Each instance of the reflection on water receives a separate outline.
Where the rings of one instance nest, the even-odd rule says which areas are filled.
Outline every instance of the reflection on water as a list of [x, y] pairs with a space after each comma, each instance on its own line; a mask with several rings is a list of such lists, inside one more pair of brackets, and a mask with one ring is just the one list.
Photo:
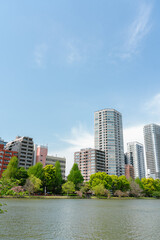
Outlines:
[[6, 202], [8, 211], [5, 215], [0, 215], [0, 240], [11, 240], [9, 239], [17, 240], [29, 239], [38, 240], [47, 240], [51, 239], [58, 240], [66, 240], [73, 239], [77, 240], [82, 239], [127, 240], [156, 240], [160, 239], [160, 200], [84, 200], [70, 199], [50, 200], [46, 199], [42, 200], [11, 199], [5, 200], [4, 199], [0, 202]]

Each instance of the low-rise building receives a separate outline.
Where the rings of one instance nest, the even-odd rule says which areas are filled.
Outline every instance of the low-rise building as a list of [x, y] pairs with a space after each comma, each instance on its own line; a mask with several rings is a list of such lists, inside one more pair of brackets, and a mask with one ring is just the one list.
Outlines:
[[48, 152], [48, 147], [46, 146], [41, 145], [39, 146], [35, 145], [34, 150], [34, 155], [35, 153], [34, 160], [34, 165], [39, 162], [41, 162], [43, 165], [44, 168], [46, 164], [46, 159]]
[[11, 158], [14, 156], [18, 157], [18, 152], [14, 151], [6, 150], [4, 148], [4, 144], [0, 144], [0, 179], [4, 170], [5, 171], [9, 163]]
[[55, 164], [58, 160], [59, 161], [61, 168], [62, 178], [65, 179], [65, 175], [66, 163], [66, 158], [59, 157], [55, 156], [47, 156], [46, 159], [46, 165], [48, 165], [53, 164], [51, 165], [55, 166]]
[[135, 178], [134, 175], [134, 167], [133, 166], [129, 164], [125, 164], [125, 175], [128, 180], [130, 178], [134, 179]]

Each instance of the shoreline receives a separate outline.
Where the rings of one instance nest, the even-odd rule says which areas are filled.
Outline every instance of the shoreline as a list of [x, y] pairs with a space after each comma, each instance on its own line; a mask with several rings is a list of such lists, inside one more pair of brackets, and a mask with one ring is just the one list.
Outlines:
[[9, 196], [0, 196], [0, 199], [79, 199], [84, 200], [82, 199], [93, 200], [160, 200], [160, 199], [155, 198], [151, 197], [113, 197], [109, 198], [105, 197], [97, 197], [93, 196], [89, 198], [82, 197], [76, 196], [53, 196], [55, 195], [49, 196], [11, 196], [7, 195]]

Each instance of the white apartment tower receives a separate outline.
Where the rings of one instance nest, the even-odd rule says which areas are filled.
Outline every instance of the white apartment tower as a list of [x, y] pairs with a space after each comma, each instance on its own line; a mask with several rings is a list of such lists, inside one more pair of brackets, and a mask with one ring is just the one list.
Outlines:
[[124, 169], [124, 153], [123, 140], [122, 119], [122, 114], [117, 111], [113, 109], [103, 109], [105, 110], [96, 111], [94, 114], [94, 137], [95, 149], [102, 150], [100, 151], [105, 151], [105, 170], [107, 174], [120, 176], [125, 174]]
[[145, 177], [145, 169], [144, 156], [144, 152], [143, 145], [141, 143], [135, 142], [131, 142], [127, 143], [127, 156], [132, 156], [132, 159], [128, 158], [128, 164], [132, 165], [134, 168], [134, 178], [138, 178], [137, 177], [141, 179]]
[[33, 139], [29, 137], [23, 136], [25, 137], [17, 136], [15, 140], [12, 141], [7, 143], [5, 147], [6, 150], [17, 151], [18, 153], [19, 167], [24, 167], [26, 169], [33, 165], [34, 151], [34, 146]]
[[147, 177], [153, 177], [154, 179], [159, 178], [160, 180], [160, 126], [156, 124], [149, 124], [144, 126], [144, 139], [145, 147], [146, 163], [147, 173]]

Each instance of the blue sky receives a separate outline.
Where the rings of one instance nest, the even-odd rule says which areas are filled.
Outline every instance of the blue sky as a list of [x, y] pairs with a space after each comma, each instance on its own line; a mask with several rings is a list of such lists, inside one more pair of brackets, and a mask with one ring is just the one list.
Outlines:
[[159, 45], [160, 39], [160, 2], [155, 0], [111, 0], [83, 0], [79, 1], [69, 0], [50, 1], [34, 0], [23, 1], [19, 0], [11, 1], [0, 1], [0, 30], [1, 34], [0, 46], [1, 114], [0, 122], [1, 130], [1, 137], [7, 141], [14, 139], [16, 135], [24, 135], [33, 137], [35, 142], [39, 144], [48, 144], [50, 154], [63, 156], [67, 157], [67, 173], [73, 162], [73, 152], [83, 147], [93, 147], [93, 123], [94, 111], [105, 108], [114, 108], [122, 113], [124, 129], [124, 141], [137, 140], [143, 142], [142, 130], [145, 123], [160, 123], [160, 49]]

